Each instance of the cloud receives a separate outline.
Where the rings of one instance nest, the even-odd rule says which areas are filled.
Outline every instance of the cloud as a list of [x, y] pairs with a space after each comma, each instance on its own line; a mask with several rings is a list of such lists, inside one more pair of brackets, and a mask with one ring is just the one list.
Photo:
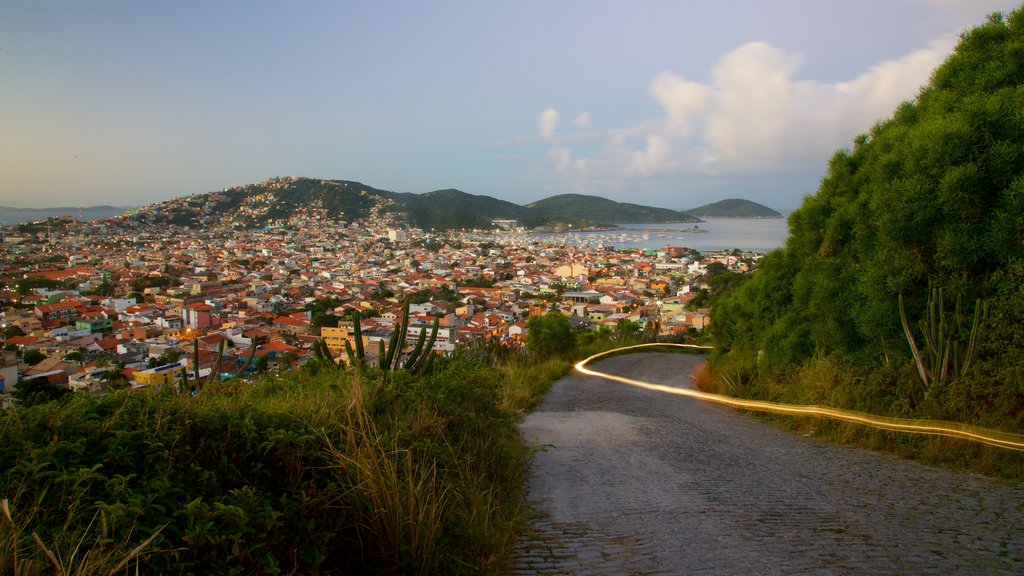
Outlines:
[[547, 156], [552, 160], [556, 171], [562, 174], [566, 174], [571, 167], [572, 159], [572, 152], [566, 148], [556, 148], [547, 152]]
[[[798, 79], [802, 56], [763, 42], [748, 43], [724, 54], [712, 69], [709, 83], [692, 82], [668, 70], [657, 75], [649, 86], [649, 94], [660, 105], [661, 115], [615, 131], [589, 134], [587, 147], [571, 132], [559, 137], [559, 146], [547, 152], [554, 171], [575, 188], [598, 189], [644, 178], [809, 172], [822, 169], [836, 149], [848, 146], [856, 134], [868, 131], [874, 123], [890, 114], [900, 102], [914, 98], [955, 44], [956, 35], [949, 35], [903, 57], [878, 63], [851, 80], [834, 83]], [[549, 108], [540, 115], [540, 135], [550, 139], [554, 134], [559, 112]], [[589, 115], [583, 113], [573, 122], [580, 130], [589, 125]], [[592, 137], [602, 138], [595, 147]]]
[[543, 138], [552, 138], [555, 132], [559, 116], [559, 114], [557, 110], [553, 108], [548, 108], [541, 113], [539, 121], [539, 135]]
[[579, 114], [574, 120], [574, 125], [581, 129], [586, 129], [591, 127], [591, 119], [589, 113], [584, 111]]
[[695, 113], [703, 111], [707, 106], [711, 96], [711, 91], [709, 87], [695, 82], [689, 82], [671, 72], [665, 71], [658, 75], [653, 82], [650, 89], [651, 95], [660, 103], [667, 113], [668, 129], [678, 138], [685, 138], [689, 135], [690, 119]]

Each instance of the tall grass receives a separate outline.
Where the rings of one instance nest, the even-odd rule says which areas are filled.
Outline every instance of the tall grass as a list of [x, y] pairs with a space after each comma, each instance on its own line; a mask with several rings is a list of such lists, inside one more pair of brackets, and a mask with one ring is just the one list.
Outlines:
[[5, 501], [0, 526], [0, 575], [133, 573], [144, 574], [266, 574], [319, 573], [497, 574], [509, 568], [517, 535], [525, 523], [520, 494], [528, 453], [517, 433], [517, 421], [570, 366], [564, 359], [536, 363], [511, 353], [507, 357], [457, 358], [437, 364], [428, 376], [318, 366], [264, 378], [252, 384], [212, 383], [198, 397], [142, 396], [123, 391], [100, 398], [83, 397], [0, 413], [0, 497]]
[[149, 548], [162, 529], [158, 529], [141, 542], [133, 546], [128, 538], [117, 543], [109, 538], [102, 511], [97, 511], [87, 520], [84, 512], [75, 505], [57, 534], [52, 536], [52, 543], [46, 544], [37, 532], [28, 530], [32, 517], [32, 510], [23, 515], [17, 510], [13, 510], [9, 499], [0, 500], [0, 574], [15, 576], [30, 576], [40, 574], [53, 574], [75, 576], [112, 575], [139, 565], [140, 555]]
[[[927, 394], [922, 391], [912, 364], [908, 362], [888, 361], [874, 370], [858, 369], [834, 357], [816, 354], [792, 370], [783, 373], [760, 370], [756, 354], [738, 351], [714, 358], [707, 373], [701, 377], [701, 389], [741, 397], [795, 404], [814, 404], [865, 412], [873, 415], [934, 419], [946, 419], [1016, 432], [1014, 419], [1005, 416], [1014, 410], [985, 412], [991, 403], [965, 401], [963, 391], [976, 381], [970, 378], [960, 380]], [[1024, 479], [1024, 453], [943, 437], [914, 435], [874, 429], [866, 426], [823, 419], [774, 415], [758, 416], [794, 430], [839, 442], [850, 443], [953, 469], [970, 471], [1016, 481]], [[957, 398], [960, 402], [946, 401], [945, 397]]]

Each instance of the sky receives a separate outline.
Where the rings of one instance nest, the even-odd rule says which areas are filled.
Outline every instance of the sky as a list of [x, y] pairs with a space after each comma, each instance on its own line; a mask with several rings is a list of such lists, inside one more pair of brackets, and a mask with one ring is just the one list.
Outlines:
[[524, 204], [557, 194], [576, 193], [674, 209], [686, 209], [727, 198], [746, 198], [784, 211], [815, 191], [831, 156], [915, 94], [956, 45], [959, 35], [995, 11], [1011, 12], [1019, 3], [1005, 0], [604, 0], [324, 1], [178, 1], [174, 2], [2, 0], [0, 4], [0, 205], [15, 207], [134, 206], [285, 176], [354, 180], [382, 190], [421, 193], [448, 187]]

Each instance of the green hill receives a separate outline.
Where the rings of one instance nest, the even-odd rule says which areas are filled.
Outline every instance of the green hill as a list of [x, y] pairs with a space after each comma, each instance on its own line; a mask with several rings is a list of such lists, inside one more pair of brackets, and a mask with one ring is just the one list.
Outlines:
[[483, 195], [475, 195], [452, 189], [439, 190], [423, 194], [399, 193], [378, 189], [352, 181], [288, 177], [270, 179], [263, 182], [179, 198], [131, 211], [122, 221], [133, 225], [170, 224], [194, 227], [220, 225], [247, 228], [268, 226], [299, 216], [322, 212], [332, 218], [349, 221], [368, 217], [377, 209], [402, 215], [410, 225], [426, 229], [491, 228], [494, 219], [516, 219], [528, 226], [556, 223], [569, 224], [606, 224], [622, 222], [696, 222], [701, 220], [672, 210], [618, 202], [594, 196], [568, 195], [556, 196], [524, 206]]
[[[1024, 433], [1024, 263], [1024, 52], [1024, 8], [1004, 19], [998, 15], [964, 34], [954, 53], [936, 70], [915, 101], [902, 103], [891, 116], [855, 139], [853, 148], [836, 152], [818, 190], [789, 216], [790, 236], [784, 248], [768, 254], [757, 272], [739, 288], [714, 297], [711, 327], [720, 351], [713, 364], [716, 372], [734, 384], [737, 393], [811, 404], [821, 403], [892, 415], [957, 420]], [[920, 363], [912, 359], [911, 340], [921, 352]], [[907, 330], [901, 321], [901, 299]]]
[[525, 212], [522, 206], [488, 196], [470, 194], [454, 189], [444, 189], [423, 194], [401, 193], [393, 196], [407, 215], [412, 225], [425, 229], [482, 228], [492, 228], [491, 221], [495, 219], [518, 219], [523, 217]]
[[595, 196], [575, 194], [564, 194], [551, 197], [526, 205], [531, 219], [538, 222], [557, 220], [569, 222], [576, 221], [586, 221], [596, 223], [634, 223], [701, 222], [699, 218], [683, 214], [672, 210], [628, 203], [622, 203]]
[[741, 199], [727, 199], [708, 204], [695, 208], [681, 211], [686, 214], [699, 218], [781, 218], [782, 214], [768, 207], [752, 201]]

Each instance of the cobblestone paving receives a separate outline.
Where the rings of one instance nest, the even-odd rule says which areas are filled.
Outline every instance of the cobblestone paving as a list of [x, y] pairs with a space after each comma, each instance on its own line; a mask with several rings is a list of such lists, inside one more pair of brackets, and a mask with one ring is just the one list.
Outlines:
[[[540, 407], [524, 419], [521, 430], [525, 439], [543, 449], [533, 458], [526, 498], [538, 514], [531, 536], [520, 543], [516, 574], [1024, 574], [1024, 486], [1001, 483], [976, 475], [954, 473], [862, 449], [838, 446], [778, 430], [729, 409], [687, 398], [672, 397], [574, 373], [558, 382]], [[600, 362], [600, 370], [663, 384], [689, 386], [689, 375], [701, 358], [674, 354], [632, 354]]]

